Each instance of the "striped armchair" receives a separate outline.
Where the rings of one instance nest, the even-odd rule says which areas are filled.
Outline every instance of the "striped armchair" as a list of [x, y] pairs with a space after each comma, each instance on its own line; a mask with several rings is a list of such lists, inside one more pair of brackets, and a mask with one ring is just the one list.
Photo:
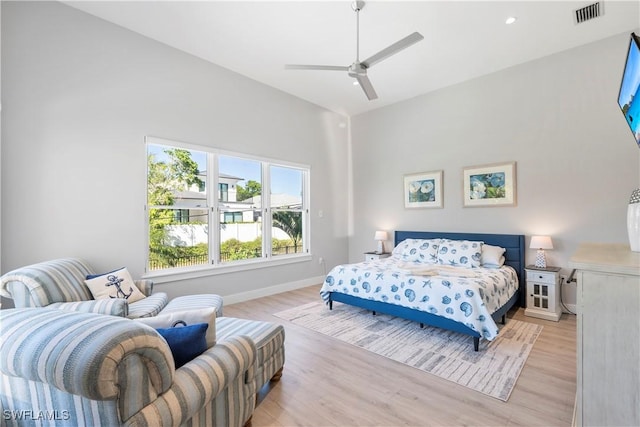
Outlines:
[[115, 426], [242, 426], [248, 423], [255, 407], [256, 389], [255, 375], [256, 347], [252, 339], [242, 335], [225, 337], [199, 356], [176, 370], [171, 352], [167, 344], [155, 330], [139, 322], [112, 316], [56, 310], [27, 309], [0, 310], [0, 401], [2, 425]]
[[132, 303], [120, 298], [94, 300], [90, 291], [84, 281], [87, 275], [97, 274], [92, 267], [83, 260], [74, 258], [52, 260], [22, 267], [4, 274], [0, 280], [0, 293], [3, 297], [12, 299], [16, 308], [35, 307], [55, 308], [72, 311], [108, 314], [124, 317], [134, 318], [155, 316], [168, 304], [168, 296], [164, 293], [152, 293], [153, 287], [153, 282], [148, 280], [138, 280], [134, 283], [147, 298]]

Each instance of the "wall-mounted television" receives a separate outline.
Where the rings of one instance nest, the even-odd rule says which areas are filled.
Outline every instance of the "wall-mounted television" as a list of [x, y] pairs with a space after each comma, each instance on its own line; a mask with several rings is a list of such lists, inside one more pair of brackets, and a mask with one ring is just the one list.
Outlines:
[[625, 66], [619, 92], [618, 103], [631, 130], [640, 148], [640, 38], [635, 33], [631, 33], [629, 45], [626, 58]]

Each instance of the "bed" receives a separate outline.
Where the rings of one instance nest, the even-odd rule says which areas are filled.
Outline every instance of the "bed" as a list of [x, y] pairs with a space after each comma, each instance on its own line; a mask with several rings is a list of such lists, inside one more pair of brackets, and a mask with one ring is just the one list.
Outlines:
[[[374, 315], [378, 312], [415, 321], [423, 325], [433, 326], [469, 335], [473, 338], [473, 349], [478, 352], [480, 338], [491, 340], [497, 336], [499, 329], [495, 322], [505, 323], [507, 312], [516, 305], [525, 306], [524, 282], [525, 250], [524, 235], [417, 231], [396, 231], [394, 238], [394, 253], [390, 258], [336, 266], [328, 273], [320, 293], [331, 310], [335, 301], [372, 311]], [[473, 263], [475, 268], [462, 268], [454, 262], [444, 265], [407, 258], [407, 250], [401, 253], [399, 244], [410, 245], [404, 242], [422, 243], [427, 251], [418, 251], [419, 257], [441, 257], [429, 248], [429, 243], [442, 242], [443, 247], [434, 250], [441, 250], [448, 245], [451, 253], [455, 253], [452, 248], [458, 248], [458, 253], [455, 259]], [[470, 243], [483, 242], [485, 249], [498, 246], [504, 249], [504, 266], [491, 266], [480, 263], [476, 256], [478, 252], [470, 249], [470, 257], [462, 257]]]

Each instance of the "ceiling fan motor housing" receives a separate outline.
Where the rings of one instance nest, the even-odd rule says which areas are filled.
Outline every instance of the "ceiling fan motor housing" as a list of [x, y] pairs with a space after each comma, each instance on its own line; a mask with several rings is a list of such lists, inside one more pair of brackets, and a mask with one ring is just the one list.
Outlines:
[[359, 76], [366, 76], [366, 68], [362, 64], [358, 62], [355, 62], [349, 67], [348, 72], [349, 76], [352, 77], [356, 78]]

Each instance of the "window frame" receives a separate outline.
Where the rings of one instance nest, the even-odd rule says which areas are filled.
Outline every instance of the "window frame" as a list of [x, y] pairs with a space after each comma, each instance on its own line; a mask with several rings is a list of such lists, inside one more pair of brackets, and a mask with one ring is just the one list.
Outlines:
[[[292, 208], [291, 206], [283, 207], [284, 206], [271, 207], [273, 201], [269, 200], [270, 212], [269, 219], [272, 225], [268, 230], [273, 231], [274, 212], [291, 212], [300, 213], [300, 218], [302, 230], [301, 238], [302, 240], [302, 247], [303, 253], [305, 248], [305, 240], [308, 236], [304, 233], [307, 228], [308, 215], [305, 215], [305, 208], [307, 206], [302, 199], [299, 208]], [[272, 185], [274, 181], [272, 172], [274, 171], [274, 168], [295, 170], [301, 174], [300, 178], [301, 182], [300, 181], [303, 200], [306, 193], [305, 187], [306, 183], [306, 176], [301, 169], [284, 166], [272, 163], [268, 165], [269, 169], [269, 189], [270, 195], [273, 189]], [[272, 256], [273, 256], [273, 236], [270, 236]], [[290, 255], [288, 253], [284, 254], [280, 253], [275, 255], [277, 257]]]
[[[312, 260], [310, 236], [311, 221], [310, 214], [310, 183], [311, 167], [307, 165], [204, 146], [150, 136], [145, 136], [145, 188], [144, 197], [145, 253], [144, 278], [153, 278], [155, 282], [159, 283], [225, 273], [308, 261]], [[207, 172], [205, 179], [208, 215], [208, 242], [209, 263], [201, 265], [152, 270], [149, 269], [150, 248], [149, 244], [150, 230], [148, 196], [148, 157], [150, 145], [179, 149], [198, 151], [206, 154]], [[221, 205], [224, 201], [219, 200], [219, 175], [218, 156], [228, 156], [260, 162], [261, 168], [262, 187], [261, 206], [262, 257], [221, 263], [219, 233], [221, 221]], [[273, 222], [271, 204], [271, 189], [270, 174], [271, 166], [296, 169], [302, 172], [302, 201], [303, 228], [302, 232], [303, 248], [302, 253], [272, 255], [271, 227]]]

